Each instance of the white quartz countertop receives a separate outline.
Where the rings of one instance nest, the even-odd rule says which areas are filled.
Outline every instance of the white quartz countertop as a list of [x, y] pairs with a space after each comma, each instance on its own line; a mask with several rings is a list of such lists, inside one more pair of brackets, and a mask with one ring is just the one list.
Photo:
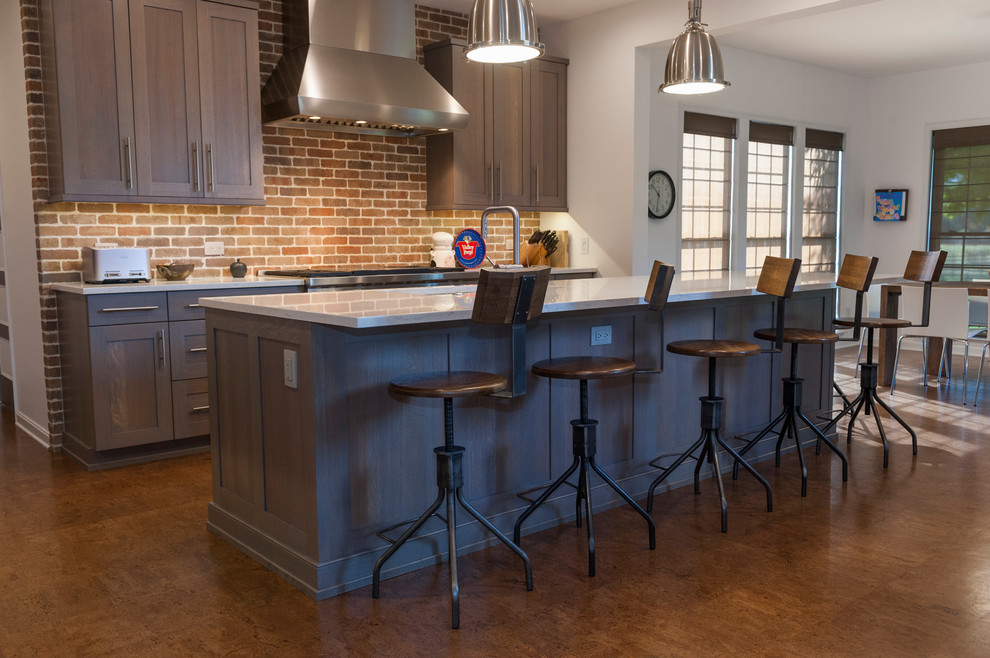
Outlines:
[[[202, 299], [201, 305], [208, 308], [357, 329], [466, 320], [470, 320], [476, 285], [465, 285], [385, 289], [330, 291]], [[645, 305], [643, 297], [649, 276], [634, 276], [550, 281], [543, 310], [544, 314]], [[674, 278], [669, 301], [674, 302], [739, 297], [760, 294], [755, 291], [758, 276], [727, 275], [714, 278], [686, 280], [678, 275]], [[808, 274], [799, 277], [795, 291], [834, 288], [835, 274]]]
[[51, 284], [51, 290], [85, 295], [150, 292], [246, 288], [253, 287], [304, 286], [304, 279], [278, 276], [247, 276], [242, 278], [222, 277], [191, 278], [183, 281], [169, 281], [161, 279], [154, 279], [147, 283], [124, 283], [90, 284], [80, 282], [58, 283]]

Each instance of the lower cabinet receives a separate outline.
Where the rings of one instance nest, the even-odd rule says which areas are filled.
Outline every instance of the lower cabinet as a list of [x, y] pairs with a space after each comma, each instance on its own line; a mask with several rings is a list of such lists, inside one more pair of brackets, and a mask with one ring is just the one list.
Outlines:
[[210, 416], [204, 311], [198, 304], [199, 297], [300, 292], [300, 287], [284, 286], [272, 288], [245, 288], [144, 292], [85, 295], [73, 292], [56, 291], [64, 405], [63, 449], [91, 470], [204, 451], [209, 446]]
[[166, 353], [168, 322], [154, 322], [145, 324], [130, 324], [93, 327], [90, 333], [90, 347], [92, 358], [93, 405], [94, 415], [94, 449], [105, 450], [171, 440], [173, 435], [172, 388], [169, 359]]

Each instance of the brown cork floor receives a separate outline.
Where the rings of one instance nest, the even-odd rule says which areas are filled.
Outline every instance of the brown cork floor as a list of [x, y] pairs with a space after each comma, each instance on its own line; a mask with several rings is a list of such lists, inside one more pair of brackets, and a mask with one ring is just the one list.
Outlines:
[[[774, 486], [775, 510], [766, 514], [762, 492], [751, 477], [729, 482], [730, 529], [721, 534], [713, 484], [705, 481], [701, 497], [686, 487], [657, 497], [657, 551], [647, 551], [644, 525], [625, 506], [597, 514], [598, 575], [588, 579], [583, 531], [567, 525], [524, 538], [534, 569], [535, 591], [526, 593], [515, 556], [500, 546], [460, 558], [462, 630], [450, 631], [446, 566], [425, 569], [383, 583], [381, 600], [373, 601], [367, 587], [318, 604], [205, 530], [206, 505], [210, 498], [210, 463], [207, 455], [87, 474], [63, 454], [51, 454], [14, 429], [10, 412], [3, 411], [0, 444], [0, 656], [316, 656], [320, 655], [755, 656], [987, 656], [990, 647], [990, 398], [978, 412], [961, 405], [961, 384], [922, 389], [912, 364], [907, 364], [894, 402], [919, 432], [919, 455], [912, 459], [908, 436], [892, 428], [890, 468], [883, 472], [879, 445], [859, 427], [849, 448], [850, 480], [842, 484], [836, 459], [809, 451], [809, 493], [800, 498], [796, 458], [788, 454], [778, 470], [769, 461], [758, 466]], [[854, 388], [848, 367], [840, 368], [840, 381]]]

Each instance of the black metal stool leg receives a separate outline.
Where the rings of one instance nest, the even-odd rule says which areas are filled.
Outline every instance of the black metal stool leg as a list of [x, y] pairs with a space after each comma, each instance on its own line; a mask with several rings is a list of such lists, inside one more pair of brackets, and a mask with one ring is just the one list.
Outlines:
[[725, 494], [724, 484], [717, 455], [716, 441], [717, 439], [717, 430], [707, 430], [708, 436], [708, 453], [712, 463], [713, 478], [716, 482], [717, 490], [720, 499], [721, 517], [721, 532], [727, 532], [727, 500]]
[[871, 394], [883, 409], [909, 433], [912, 439], [913, 454], [917, 456], [917, 436], [915, 432], [898, 414], [894, 412], [892, 408], [877, 395], [875, 391], [872, 391]]
[[456, 507], [457, 502], [487, 530], [519, 556], [523, 562], [528, 592], [533, 589], [531, 564], [527, 555], [463, 498], [463, 457], [465, 448], [453, 444], [453, 418], [451, 398], [444, 398], [445, 424], [445, 445], [433, 448], [436, 456], [438, 495], [435, 500], [389, 548], [376, 562], [373, 571], [372, 596], [377, 599], [380, 593], [380, 577], [382, 568], [389, 558], [421, 528], [429, 518], [435, 515], [441, 504], [446, 500], [446, 527], [448, 539], [448, 563], [450, 578], [451, 608], [451, 624], [453, 629], [459, 629], [459, 586], [457, 566]]
[[848, 460], [842, 451], [798, 408], [796, 411], [797, 415], [812, 432], [817, 436], [816, 447], [816, 454], [820, 454], [820, 447], [822, 442], [840, 458], [842, 465], [842, 479], [844, 482], [848, 480]]
[[585, 456], [582, 454], [579, 459], [579, 465], [577, 491], [575, 502], [576, 508], [575, 513], [576, 527], [582, 527], [582, 504], [588, 500], [589, 481]]
[[585, 503], [587, 514], [587, 531], [588, 555], [589, 577], [595, 576], [595, 541], [592, 510], [590, 492], [591, 487], [590, 482], [590, 470], [586, 468], [586, 459], [582, 459], [581, 470], [582, 475], [581, 482], [583, 483], [585, 495]]
[[454, 496], [447, 495], [447, 512], [448, 560], [450, 578], [451, 604], [451, 627], [455, 629], [459, 628], [459, 586], [457, 568], [456, 518], [456, 508]]
[[681, 454], [672, 464], [662, 469], [660, 475], [652, 482], [648, 491], [646, 512], [652, 512], [653, 501], [656, 488], [679, 466], [695, 452], [708, 439], [703, 432], [701, 437], [686, 451]]
[[701, 492], [700, 485], [700, 471], [703, 464], [706, 460], [711, 461], [710, 453], [711, 449], [710, 434], [709, 430], [704, 430], [702, 435], [704, 441], [694, 469], [694, 493], [699, 496]]
[[846, 408], [852, 404], [847, 396], [838, 385], [834, 380], [832, 386], [836, 392], [843, 401], [843, 407]]
[[[740, 455], [744, 455], [754, 446], [775, 428], [777, 424], [786, 419], [787, 413], [786, 408], [769, 424], [765, 427], [741, 449], [738, 451]], [[733, 479], [737, 479], [739, 466], [738, 462], [733, 462]], [[777, 465], [779, 466], [779, 461]]]
[[731, 446], [726, 443], [717, 430], [715, 430], [715, 438], [718, 444], [730, 454], [734, 458], [740, 461], [741, 465], [754, 477], [763, 485], [766, 491], [767, 499], [767, 511], [771, 513], [773, 508], [772, 501], [772, 490], [768, 481], [762, 476], [735, 451]]
[[519, 546], [521, 542], [521, 527], [523, 522], [559, 488], [577, 469], [580, 463], [581, 459], [579, 455], [575, 455], [572, 465], [548, 487], [544, 491], [540, 496], [527, 507], [514, 524], [513, 537], [514, 542]]
[[443, 502], [446, 496], [446, 490], [441, 488], [436, 499], [396, 541], [377, 560], [373, 570], [373, 575], [372, 594], [373, 598], [379, 598], [380, 580], [381, 569], [390, 557], [409, 539], [424, 525], [427, 520], [433, 516]]
[[882, 444], [884, 457], [883, 462], [884, 468], [888, 467], [889, 445], [881, 420], [877, 413], [873, 396], [867, 396], [866, 401], [865, 408], [868, 412], [864, 415], [869, 415], [869, 411], [872, 409]]
[[474, 518], [480, 523], [493, 535], [520, 557], [523, 563], [528, 592], [533, 590], [532, 568], [530, 560], [517, 544], [512, 542], [508, 537], [499, 530], [464, 499], [462, 490], [458, 489], [455, 494], [458, 503]]
[[[801, 471], [801, 496], [807, 496], [807, 468], [799, 438], [798, 418], [816, 435], [816, 454], [820, 454], [822, 441], [841, 458], [843, 466], [843, 482], [848, 478], [848, 463], [844, 454], [801, 411], [803, 392], [803, 379], [797, 376], [798, 343], [791, 343], [790, 376], [783, 378], [783, 411], [740, 450], [738, 454], [743, 455], [779, 423], [781, 427], [775, 447], [775, 465], [780, 467], [780, 451], [785, 438], [792, 438], [795, 444]], [[863, 405], [863, 392], [851, 403], [843, 394], [843, 398], [849, 405], [826, 425], [826, 432], [846, 413], [852, 411], [855, 416], [859, 409], [852, 404]], [[733, 477], [737, 477], [739, 464], [737, 460], [733, 465]]]
[[651, 516], [622, 489], [597, 463], [593, 457], [588, 460], [591, 467], [621, 498], [641, 516], [647, 521], [649, 530], [649, 538], [650, 550], [655, 549], [655, 524]]
[[591, 498], [591, 484], [590, 475], [593, 470], [638, 513], [648, 521], [650, 550], [655, 549], [655, 525], [651, 517], [611, 478], [596, 464], [597, 442], [596, 438], [598, 421], [588, 417], [588, 380], [580, 379], [580, 418], [571, 420], [572, 430], [572, 451], [575, 457], [572, 465], [545, 490], [537, 499], [532, 502], [515, 522], [513, 536], [517, 544], [520, 540], [522, 523], [559, 487], [579, 468], [575, 511], [577, 528], [582, 525], [582, 517], [586, 517], [589, 559], [589, 576], [595, 576], [595, 542], [593, 524], [593, 506]]

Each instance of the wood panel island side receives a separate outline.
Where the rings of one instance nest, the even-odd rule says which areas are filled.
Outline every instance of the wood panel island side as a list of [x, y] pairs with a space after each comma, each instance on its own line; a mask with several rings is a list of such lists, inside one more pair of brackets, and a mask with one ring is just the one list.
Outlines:
[[[486, 370], [510, 377], [510, 336], [505, 329], [470, 322], [475, 286], [305, 293], [205, 299], [212, 445], [213, 499], [209, 506], [208, 529], [318, 600], [369, 584], [375, 559], [389, 546], [375, 533], [417, 515], [436, 495], [433, 447], [443, 443], [443, 408], [434, 400], [390, 397], [387, 382], [399, 376], [438, 370]], [[775, 299], [755, 293], [755, 277], [729, 277], [696, 281], [675, 279], [663, 323], [643, 302], [647, 276], [551, 281], [542, 317], [527, 327], [526, 365], [553, 356], [593, 354], [633, 358], [642, 370], [662, 367], [663, 372], [592, 383], [591, 416], [600, 420], [598, 462], [639, 501], [658, 472], [648, 462], [661, 453], [680, 453], [699, 437], [699, 399], [708, 386], [705, 361], [663, 353], [664, 341], [718, 337], [751, 340], [753, 330], [773, 325]], [[575, 383], [534, 377], [528, 374], [526, 395], [454, 401], [456, 443], [465, 446], [465, 497], [506, 533], [527, 503], [516, 494], [548, 483], [572, 461], [569, 421], [578, 415]], [[783, 353], [726, 361], [719, 369], [719, 386], [725, 398], [724, 436], [759, 430], [780, 411]], [[803, 276], [786, 308], [788, 325], [829, 330], [834, 312], [834, 279], [828, 275]], [[831, 408], [832, 345], [801, 350], [799, 369], [806, 380], [803, 409], [808, 415]], [[389, 563], [386, 578], [441, 561], [447, 545], [442, 523], [435, 519]], [[533, 532], [574, 519], [573, 491], [565, 488], [527, 521], [525, 532]], [[457, 529], [463, 553], [479, 549], [493, 541], [472, 522]], [[598, 510], [621, 503], [600, 480], [592, 494]], [[694, 462], [687, 462], [658, 492], [690, 482]], [[592, 327], [611, 326], [611, 344], [591, 347]], [[773, 454], [773, 436], [750, 453], [757, 462]], [[718, 501], [711, 503], [713, 531], [717, 531]]]

